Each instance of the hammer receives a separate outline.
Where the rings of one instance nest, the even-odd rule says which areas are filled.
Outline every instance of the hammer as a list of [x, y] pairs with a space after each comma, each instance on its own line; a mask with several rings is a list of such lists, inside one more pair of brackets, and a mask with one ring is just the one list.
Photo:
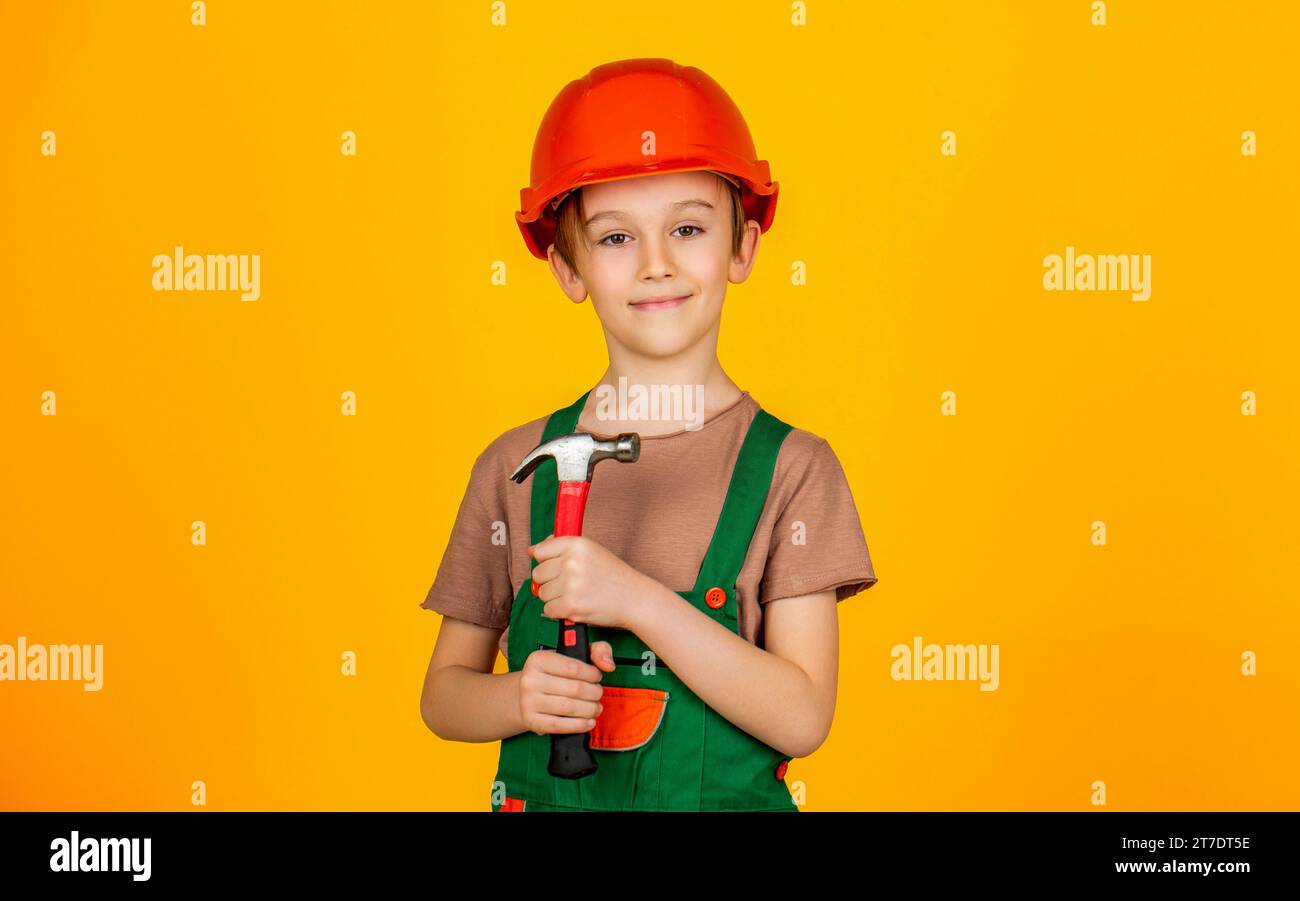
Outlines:
[[[635, 462], [639, 456], [640, 441], [638, 433], [622, 433], [610, 440], [600, 440], [587, 433], [575, 431], [542, 443], [529, 453], [509, 478], [520, 484], [547, 458], [555, 459], [559, 481], [554, 533], [556, 537], [581, 535], [584, 512], [595, 465], [606, 458], [625, 463]], [[548, 772], [555, 777], [576, 779], [596, 772], [597, 762], [590, 748], [590, 732], [575, 733], [552, 733]], [[586, 624], [564, 619], [557, 651], [566, 656], [591, 664], [588, 629]]]

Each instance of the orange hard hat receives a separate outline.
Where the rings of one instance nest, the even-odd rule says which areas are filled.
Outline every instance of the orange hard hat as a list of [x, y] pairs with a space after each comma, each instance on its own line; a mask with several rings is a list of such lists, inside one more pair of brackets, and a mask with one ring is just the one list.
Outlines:
[[515, 217], [531, 254], [543, 260], [556, 232], [555, 209], [568, 192], [583, 185], [668, 172], [712, 170], [740, 186], [746, 219], [757, 220], [765, 233], [773, 221], [779, 185], [771, 180], [767, 161], [758, 159], [750, 132], [737, 106], [716, 81], [699, 69], [661, 58], [627, 59], [602, 65], [566, 85], [552, 102], [542, 120], [532, 150], [530, 186], [521, 190], [521, 207]]

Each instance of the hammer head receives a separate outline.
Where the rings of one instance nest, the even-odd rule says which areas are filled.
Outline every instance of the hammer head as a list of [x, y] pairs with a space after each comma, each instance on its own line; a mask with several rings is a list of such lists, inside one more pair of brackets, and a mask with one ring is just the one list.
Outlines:
[[595, 464], [606, 459], [613, 459], [625, 463], [635, 462], [639, 455], [639, 435], [635, 433], [621, 433], [615, 439], [601, 440], [587, 433], [576, 431], [542, 443], [528, 454], [520, 465], [509, 477], [521, 485], [527, 478], [546, 458], [551, 457], [556, 460], [559, 482], [590, 481]]

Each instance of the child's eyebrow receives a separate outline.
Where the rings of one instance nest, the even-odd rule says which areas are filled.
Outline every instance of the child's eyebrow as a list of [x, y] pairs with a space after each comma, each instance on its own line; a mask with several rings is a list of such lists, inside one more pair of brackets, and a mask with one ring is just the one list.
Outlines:
[[[628, 217], [627, 212], [622, 210], [608, 210], [595, 213], [582, 224], [585, 229], [600, 220], [609, 219], [623, 219]], [[668, 205], [667, 209], [673, 212], [678, 212], [690, 206], [700, 206], [710, 210], [714, 209], [714, 205], [701, 198], [693, 198], [674, 202]]]

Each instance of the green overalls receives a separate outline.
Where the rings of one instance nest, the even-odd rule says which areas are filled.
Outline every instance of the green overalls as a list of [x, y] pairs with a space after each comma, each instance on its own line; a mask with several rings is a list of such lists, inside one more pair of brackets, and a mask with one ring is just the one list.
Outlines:
[[[552, 736], [526, 731], [503, 740], [492, 800], [492, 811], [627, 810], [692, 811], [797, 811], [783, 777], [791, 758], [738, 728], [707, 705], [654, 656], [650, 649], [629, 630], [589, 626], [591, 643], [602, 640], [611, 644], [617, 670], [601, 675], [603, 709], [589, 739], [599, 770], [578, 780], [553, 777], [547, 771]], [[679, 595], [733, 632], [738, 632], [736, 582], [769, 491], [779, 448], [792, 427], [760, 409], [746, 433], [715, 530], [693, 589]], [[512, 607], [507, 647], [509, 671], [519, 671], [532, 651], [556, 647], [558, 621], [542, 616], [543, 602], [533, 594], [531, 579], [525, 579]], [[546, 459], [532, 475], [531, 518], [532, 543], [539, 543], [553, 532], [558, 482], [554, 459]], [[587, 394], [549, 417], [542, 442], [572, 432], [587, 398]]]

